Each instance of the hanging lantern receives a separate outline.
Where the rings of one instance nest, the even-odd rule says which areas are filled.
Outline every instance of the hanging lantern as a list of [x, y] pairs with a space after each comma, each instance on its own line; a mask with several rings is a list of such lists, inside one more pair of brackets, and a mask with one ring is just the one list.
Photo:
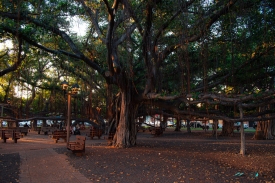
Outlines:
[[80, 87], [79, 86], [76, 82], [74, 85], [73, 83], [71, 90], [72, 90], [72, 94], [77, 94], [79, 90]]
[[62, 82], [61, 83], [62, 90], [67, 90], [69, 85], [67, 81], [65, 80]]
[[9, 97], [7, 100], [8, 105], [9, 104], [11, 103], [11, 99]]

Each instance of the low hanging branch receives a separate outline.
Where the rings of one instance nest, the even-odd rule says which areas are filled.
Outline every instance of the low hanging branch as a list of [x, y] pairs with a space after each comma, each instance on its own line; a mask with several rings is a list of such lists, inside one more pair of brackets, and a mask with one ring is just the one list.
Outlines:
[[11, 66], [1, 71], [0, 72], [0, 77], [5, 75], [6, 74], [7, 74], [16, 70], [17, 70], [17, 68], [21, 65], [23, 61], [26, 57], [26, 54], [21, 54], [23, 53], [22, 50], [22, 41], [23, 43], [22, 39], [19, 38], [18, 41], [18, 48], [17, 59], [15, 63]]

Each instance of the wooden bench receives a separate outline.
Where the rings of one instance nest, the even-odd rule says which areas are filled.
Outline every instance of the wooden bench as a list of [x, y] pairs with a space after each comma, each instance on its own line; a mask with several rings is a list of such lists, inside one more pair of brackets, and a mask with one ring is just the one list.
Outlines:
[[29, 127], [20, 127], [18, 128], [21, 134], [26, 136], [27, 135], [29, 131]]
[[53, 138], [56, 144], [60, 138], [64, 139], [64, 142], [67, 142], [67, 131], [62, 130], [60, 131], [54, 131], [52, 135], [51, 136], [52, 140]]
[[33, 131], [37, 131], [37, 132], [39, 135], [41, 131], [41, 127], [33, 127], [32, 129]]
[[1, 129], [4, 130], [13, 130], [20, 133], [23, 137], [23, 135], [26, 136], [28, 134], [29, 130], [29, 128], [27, 127], [5, 127]]
[[103, 134], [103, 129], [99, 129], [99, 128], [92, 127], [90, 130], [90, 138], [93, 139], [93, 137], [97, 136], [99, 140]]
[[21, 133], [15, 130], [1, 130], [1, 139], [3, 139], [3, 142], [6, 143], [6, 140], [10, 138], [15, 142], [13, 143], [17, 143], [17, 140], [20, 139], [21, 135], [19, 134]]
[[45, 134], [43, 135], [49, 135], [47, 134], [52, 133], [53, 135], [53, 132], [58, 130], [58, 128], [56, 127], [41, 127], [41, 131]]
[[151, 130], [151, 134], [155, 136], [159, 136], [163, 134], [163, 129], [160, 127], [155, 127]]
[[76, 141], [70, 142], [69, 143], [67, 149], [72, 151], [72, 152], [78, 156], [82, 156], [83, 154], [84, 152], [85, 154], [85, 145], [86, 137], [78, 135], [76, 135]]

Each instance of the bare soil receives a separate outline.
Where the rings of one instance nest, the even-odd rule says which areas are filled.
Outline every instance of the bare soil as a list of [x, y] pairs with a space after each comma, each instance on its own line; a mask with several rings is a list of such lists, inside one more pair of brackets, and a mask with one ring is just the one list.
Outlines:
[[222, 137], [218, 136], [218, 139], [212, 136], [211, 132], [198, 131], [190, 133], [184, 131], [180, 132], [175, 132], [172, 130], [166, 130], [161, 136], [155, 137], [148, 132], [139, 132], [137, 136], [137, 146], [126, 149], [119, 149], [107, 146], [106, 143], [93, 143], [93, 146], [87, 146], [85, 155], [81, 157], [76, 157], [70, 152], [63, 148], [56, 149], [57, 152], [66, 154], [70, 163], [83, 174], [93, 182], [141, 183], [174, 183], [178, 182], [211, 183], [235, 182], [246, 183], [257, 182], [275, 183], [275, 140], [252, 140], [254, 133], [246, 133], [246, 156], [240, 155], [240, 134], [236, 133], [231, 137]]

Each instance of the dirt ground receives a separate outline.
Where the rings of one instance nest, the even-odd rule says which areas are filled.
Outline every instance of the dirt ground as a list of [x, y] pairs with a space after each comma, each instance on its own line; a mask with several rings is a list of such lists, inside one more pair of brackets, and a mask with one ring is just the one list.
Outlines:
[[193, 132], [190, 134], [185, 131], [179, 132], [175, 132], [172, 130], [166, 130], [161, 136], [157, 137], [152, 136], [149, 132], [139, 132], [137, 136], [137, 143], [136, 147], [125, 149], [120, 149], [109, 147], [104, 143], [94, 143], [94, 145], [86, 147], [86, 151], [85, 155], [81, 157], [77, 157], [67, 150], [63, 148], [56, 148], [56, 152], [67, 154], [69, 162], [92, 182], [140, 183], [172, 183], [183, 182], [206, 183], [212, 183], [235, 182], [246, 183], [256, 182], [275, 183], [275, 140], [252, 140], [253, 133], [246, 133], [246, 156], [240, 155], [240, 134], [236, 133], [233, 137], [218, 137], [217, 139], [211, 135], [211, 132]]

